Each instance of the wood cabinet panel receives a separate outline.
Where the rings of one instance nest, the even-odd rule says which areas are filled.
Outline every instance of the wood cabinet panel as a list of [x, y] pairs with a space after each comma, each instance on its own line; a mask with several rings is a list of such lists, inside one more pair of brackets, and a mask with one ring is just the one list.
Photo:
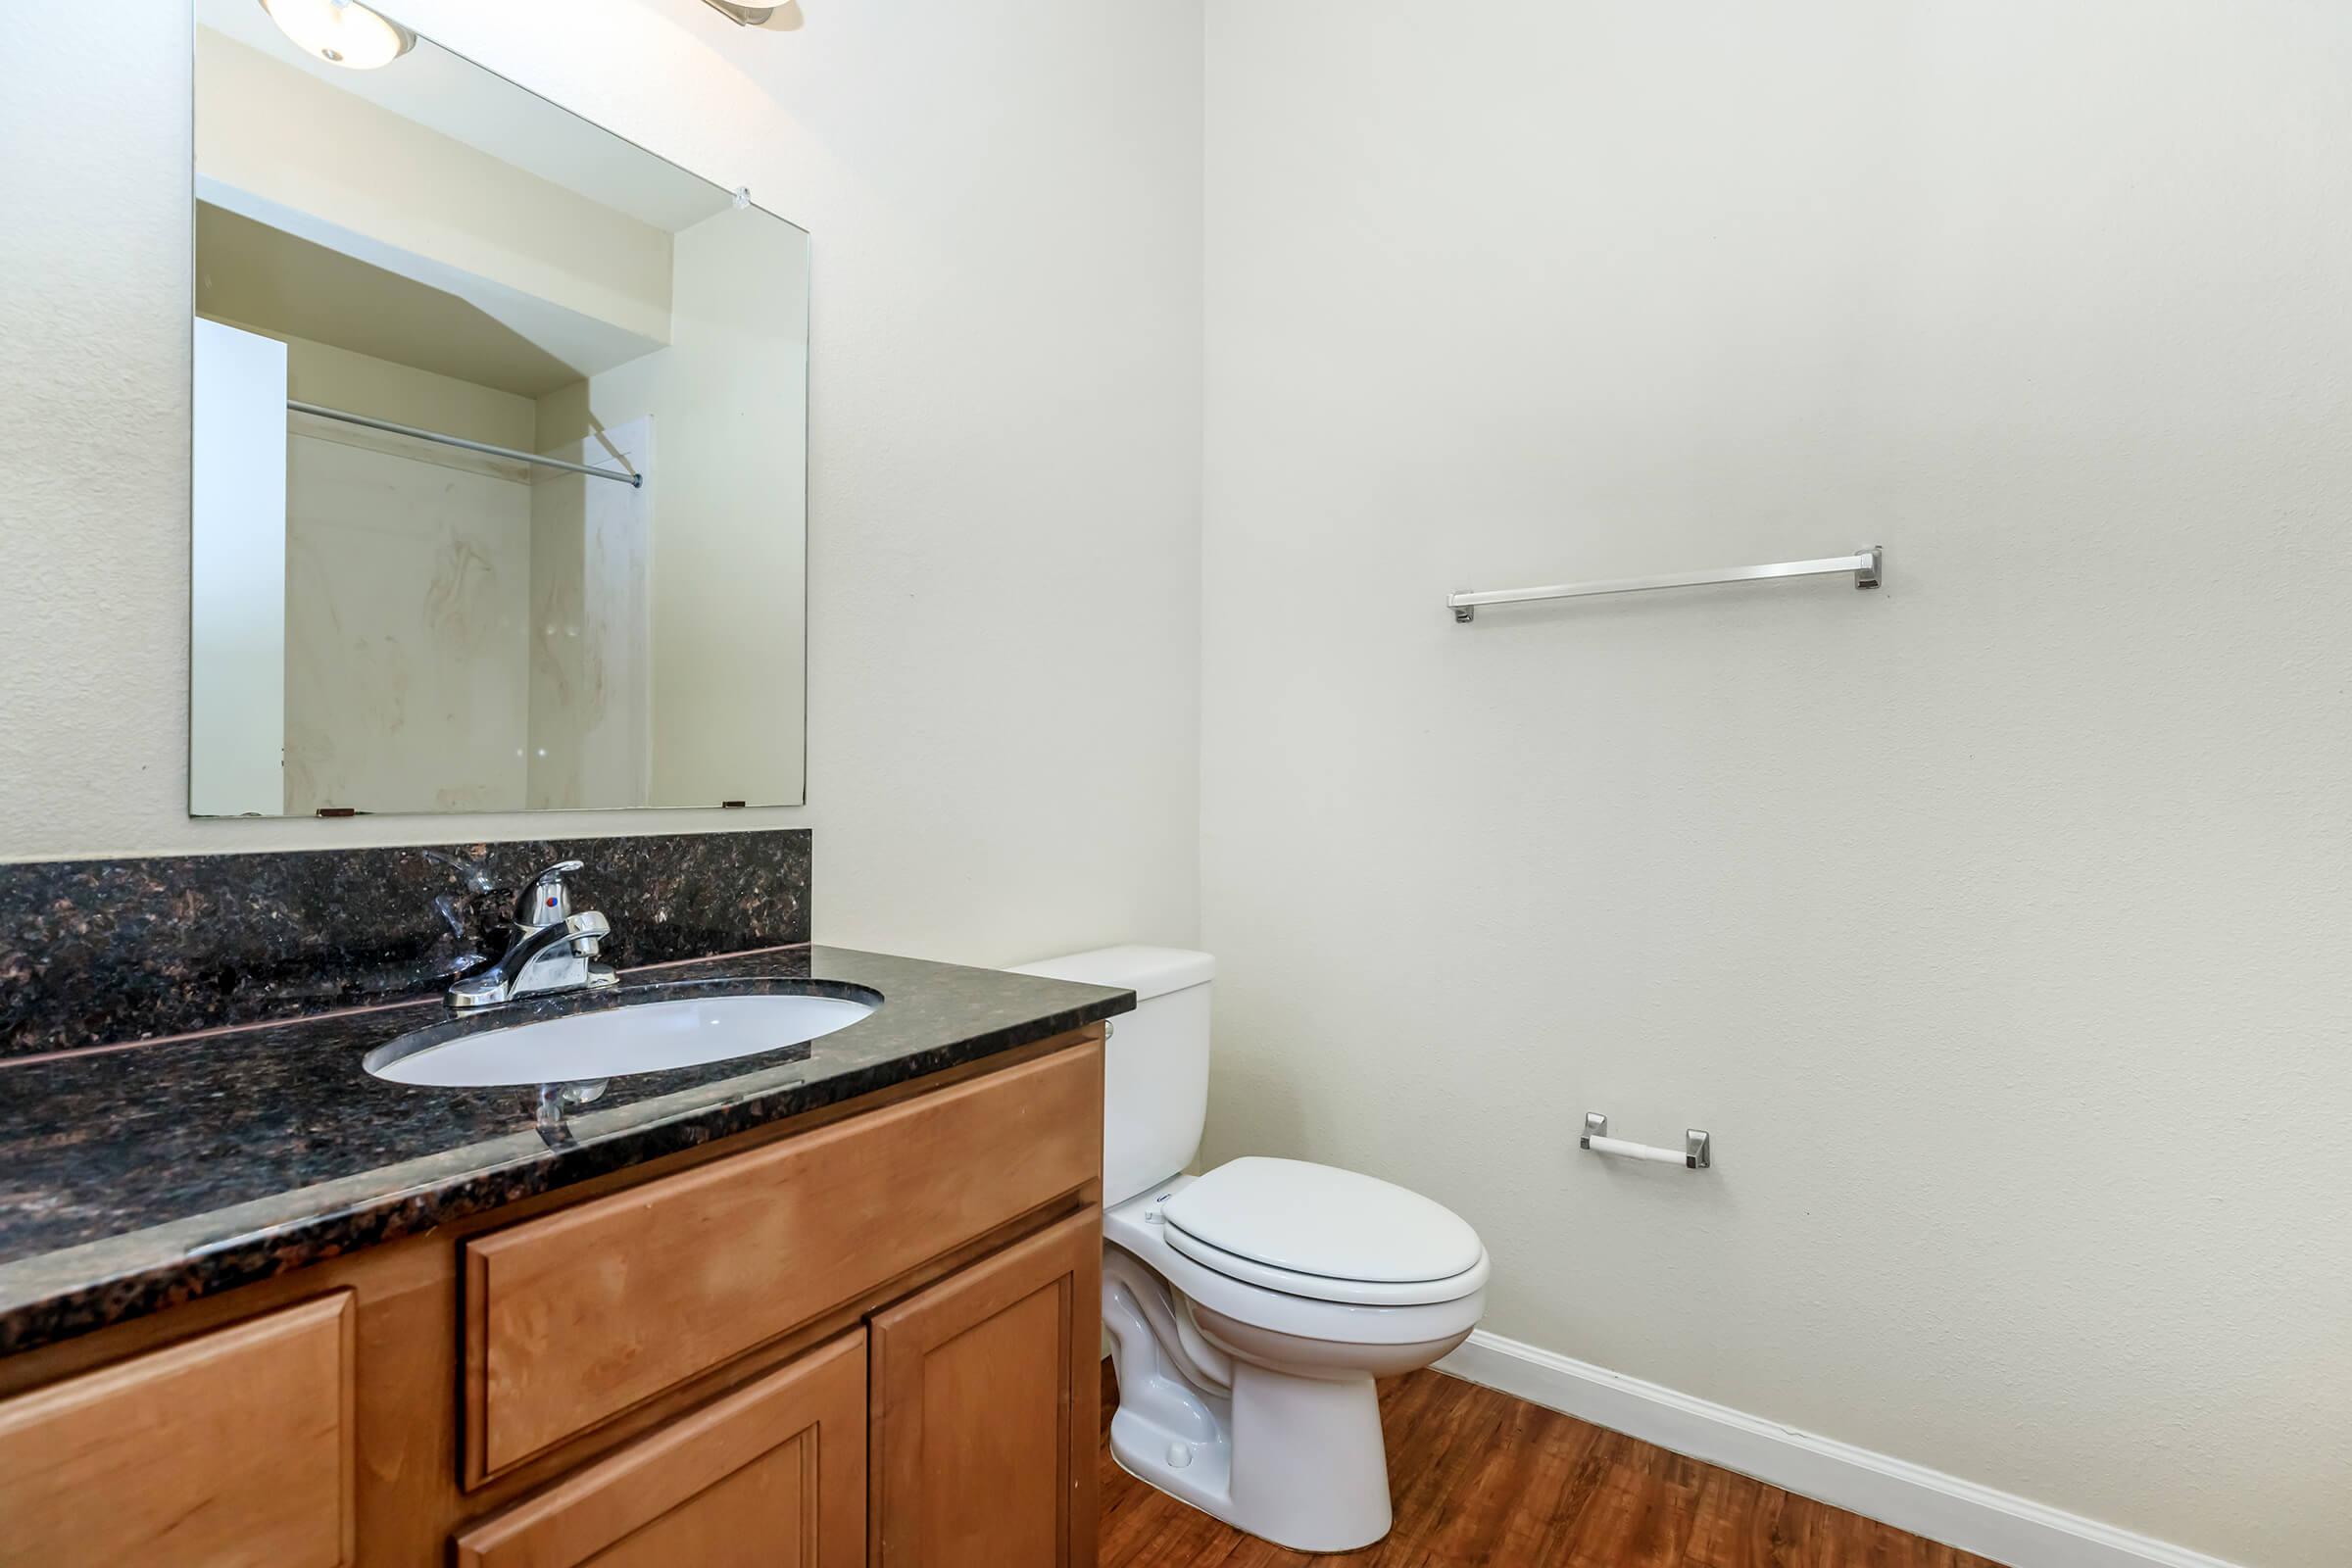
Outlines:
[[1096, 1552], [1096, 1445], [1099, 1397], [1101, 1211], [1093, 1207], [973, 1265], [871, 1319], [871, 1560], [876, 1568], [1093, 1568]]
[[741, 1155], [471, 1240], [466, 1246], [465, 1481], [469, 1488], [1010, 1219], [1099, 1179], [1101, 1157], [1102, 1046], [1092, 1042]]
[[0, 1563], [12, 1568], [113, 1568], [126, 1564], [168, 1564], [174, 1568], [334, 1568], [354, 1559], [354, 1315], [352, 1292], [343, 1291], [0, 1400]]
[[866, 1340], [856, 1330], [586, 1468], [501, 1515], [463, 1533], [456, 1542], [459, 1568], [854, 1568], [864, 1561]]

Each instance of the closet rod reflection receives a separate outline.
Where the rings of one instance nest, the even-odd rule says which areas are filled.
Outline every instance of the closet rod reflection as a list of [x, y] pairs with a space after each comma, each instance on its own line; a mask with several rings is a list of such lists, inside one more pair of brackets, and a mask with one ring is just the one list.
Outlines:
[[643, 474], [591, 466], [499, 446], [290, 399], [286, 406], [289, 411], [463, 449], [484, 455], [579, 473], [584, 475], [624, 482], [642, 488]]

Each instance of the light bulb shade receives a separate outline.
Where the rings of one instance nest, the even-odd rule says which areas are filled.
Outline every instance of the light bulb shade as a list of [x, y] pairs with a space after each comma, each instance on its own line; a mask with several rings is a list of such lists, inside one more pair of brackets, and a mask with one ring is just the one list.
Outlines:
[[289, 39], [310, 55], [337, 66], [359, 70], [377, 69], [408, 51], [415, 44], [415, 36], [356, 0], [260, 0], [262, 7]]

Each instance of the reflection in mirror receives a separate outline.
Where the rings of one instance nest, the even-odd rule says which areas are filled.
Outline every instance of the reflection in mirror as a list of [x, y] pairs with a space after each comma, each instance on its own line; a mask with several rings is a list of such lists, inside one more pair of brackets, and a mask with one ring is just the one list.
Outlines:
[[206, 816], [798, 804], [804, 795], [804, 623], [808, 237], [803, 230], [421, 38], [375, 69], [353, 71], [302, 51], [254, 0], [197, 0], [191, 813]]

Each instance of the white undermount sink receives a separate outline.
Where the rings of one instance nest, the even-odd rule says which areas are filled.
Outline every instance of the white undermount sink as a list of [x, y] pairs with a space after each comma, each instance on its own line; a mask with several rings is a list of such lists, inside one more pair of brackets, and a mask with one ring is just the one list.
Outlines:
[[805, 994], [755, 994], [638, 1003], [469, 1032], [434, 1045], [405, 1038], [368, 1054], [363, 1065], [376, 1077], [403, 1084], [442, 1087], [482, 1087], [587, 1081], [710, 1063], [774, 1051], [835, 1032], [870, 1014], [879, 1003]]

